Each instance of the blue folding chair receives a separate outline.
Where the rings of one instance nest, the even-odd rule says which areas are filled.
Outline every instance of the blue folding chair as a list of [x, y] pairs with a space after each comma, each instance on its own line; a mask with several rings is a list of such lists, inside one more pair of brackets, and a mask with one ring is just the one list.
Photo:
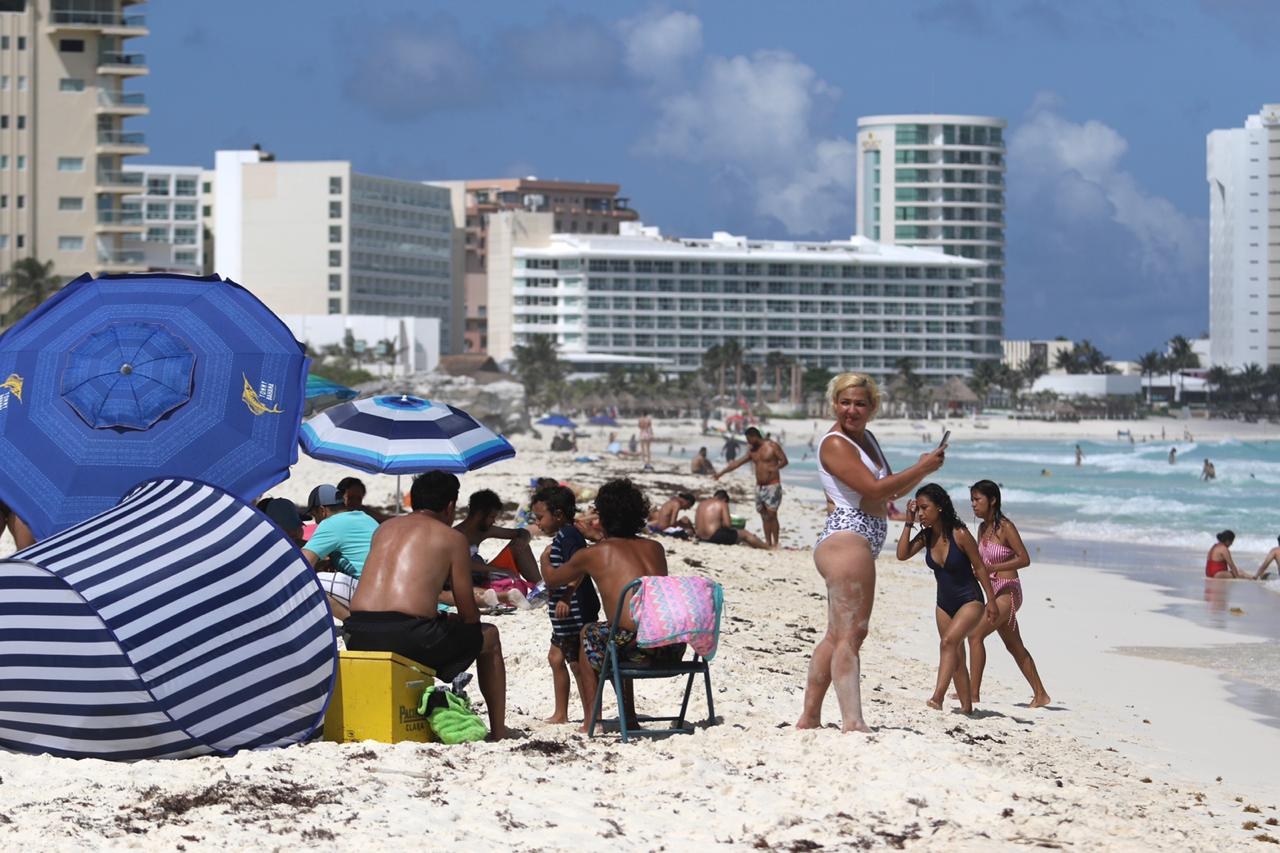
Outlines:
[[[620, 658], [616, 637], [617, 627], [632, 596], [647, 578], [639, 578], [624, 587], [610, 626], [591, 716], [588, 725], [588, 734], [593, 737], [598, 723], [603, 729], [602, 712], [603, 696], [606, 683], [612, 684], [619, 709], [618, 723], [622, 742], [627, 743], [630, 735], [656, 736], [678, 732], [691, 733], [695, 727], [685, 721], [695, 677], [702, 674], [707, 700], [707, 726], [716, 723], [709, 668], [710, 659], [696, 653], [688, 660], [683, 660], [684, 643], [653, 647], [660, 649], [680, 646], [680, 658], [664, 661], [659, 654], [655, 660], [629, 661]], [[627, 726], [625, 690], [631, 679], [677, 678], [683, 676], [687, 678], [679, 714], [663, 716], [635, 716], [638, 723], [667, 722], [670, 726], [650, 729]], [[708, 590], [715, 615], [714, 638], [718, 645], [723, 599], [722, 587], [717, 583], [709, 583]]]

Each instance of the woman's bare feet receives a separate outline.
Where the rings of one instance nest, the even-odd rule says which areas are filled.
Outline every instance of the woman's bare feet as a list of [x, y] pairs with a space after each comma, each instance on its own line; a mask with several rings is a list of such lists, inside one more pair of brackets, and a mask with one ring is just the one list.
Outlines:
[[566, 712], [563, 714], [557, 713], [549, 717], [544, 719], [544, 722], [551, 724], [565, 724], [569, 722]]
[[1044, 707], [1049, 705], [1051, 701], [1050, 696], [1046, 693], [1034, 697], [1029, 704], [1029, 707], [1034, 708]]
[[942, 710], [942, 701], [931, 697], [926, 703], [927, 706], [935, 710]]
[[814, 729], [821, 728], [821, 722], [819, 718], [812, 718], [806, 715], [802, 715], [802, 717], [796, 722], [795, 727], [797, 729]]
[[872, 731], [864, 720], [860, 719], [851, 723], [845, 723], [840, 731], [844, 732], [858, 732], [869, 733]]

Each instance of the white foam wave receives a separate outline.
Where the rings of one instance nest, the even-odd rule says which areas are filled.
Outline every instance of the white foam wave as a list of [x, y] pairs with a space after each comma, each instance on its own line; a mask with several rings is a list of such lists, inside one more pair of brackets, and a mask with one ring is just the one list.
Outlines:
[[[1058, 538], [1106, 543], [1118, 543], [1184, 549], [1189, 552], [1188, 561], [1203, 566], [1204, 556], [1214, 542], [1216, 533], [1205, 529], [1173, 529], [1120, 524], [1115, 522], [1070, 520], [1052, 526], [1049, 531]], [[1244, 571], [1256, 571], [1256, 563], [1250, 568], [1253, 557], [1246, 557], [1241, 563], [1241, 555], [1266, 553], [1273, 545], [1274, 540], [1258, 536], [1240, 535], [1231, 547], [1238, 566]]]

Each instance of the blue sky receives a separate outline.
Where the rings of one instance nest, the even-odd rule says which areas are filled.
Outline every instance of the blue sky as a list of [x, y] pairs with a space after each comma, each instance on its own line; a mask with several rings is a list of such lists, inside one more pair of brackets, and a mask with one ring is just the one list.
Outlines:
[[1088, 338], [1114, 357], [1134, 357], [1176, 335], [1208, 332], [1206, 133], [1238, 126], [1265, 103], [1280, 101], [1280, 74], [1264, 40], [1280, 30], [1280, 0], [844, 0], [633, 3], [498, 1], [469, 4], [399, 0], [368, 2], [220, 0], [216, 3], [154, 2], [143, 6], [152, 35], [130, 45], [145, 53], [152, 73], [139, 81], [152, 113], [130, 126], [147, 131], [152, 163], [211, 165], [214, 149], [260, 144], [282, 159], [348, 159], [363, 173], [426, 180], [520, 176], [618, 182], [646, 222], [675, 235], [704, 236], [721, 229], [763, 238], [843, 238], [853, 233], [855, 124], [860, 115], [925, 112], [995, 115], [1009, 120], [1006, 336]]

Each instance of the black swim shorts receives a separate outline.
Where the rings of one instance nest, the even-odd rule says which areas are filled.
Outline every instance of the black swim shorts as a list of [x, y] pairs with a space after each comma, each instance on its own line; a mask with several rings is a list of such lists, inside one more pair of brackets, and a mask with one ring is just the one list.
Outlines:
[[734, 528], [730, 527], [721, 527], [712, 536], [700, 541], [723, 545], [738, 545], [739, 537], [738, 531]]
[[396, 612], [353, 612], [344, 622], [343, 628], [349, 635], [346, 645], [350, 651], [385, 651], [395, 653], [435, 669], [437, 679], [451, 681], [470, 666], [479, 655], [483, 641], [481, 625], [443, 616], [427, 619]]

